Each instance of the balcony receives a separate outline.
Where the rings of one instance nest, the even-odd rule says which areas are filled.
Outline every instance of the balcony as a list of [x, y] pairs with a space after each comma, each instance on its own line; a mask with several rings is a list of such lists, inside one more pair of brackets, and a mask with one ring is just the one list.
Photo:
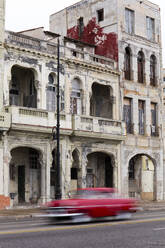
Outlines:
[[[14, 106], [9, 106], [5, 108], [6, 113], [10, 113], [11, 115], [12, 128], [14, 128], [20, 130], [24, 130], [44, 132], [50, 132], [52, 127], [57, 125], [56, 124], [56, 114], [53, 112], [49, 112], [45, 110], [42, 110], [33, 108], [29, 108]], [[67, 130], [71, 132], [71, 119], [70, 115], [62, 114], [60, 116], [60, 128], [67, 131]], [[49, 128], [48, 129], [48, 130], [45, 129]]]
[[[124, 140], [126, 136], [126, 130], [125, 123], [121, 121], [112, 120], [98, 117], [91, 117], [75, 115], [65, 114], [60, 114], [60, 124], [61, 134], [86, 137], [119, 140]], [[38, 132], [51, 133], [52, 127], [56, 126], [56, 122], [57, 118], [56, 113], [52, 112], [49, 112], [45, 110], [15, 106], [9, 106], [5, 108], [6, 115], [5, 113], [6, 118], [11, 116], [11, 128], [13, 129]], [[8, 127], [10, 126], [8, 120]]]
[[0, 131], [6, 131], [10, 128], [11, 122], [11, 117], [9, 113], [0, 113]]
[[83, 136], [99, 138], [108, 139], [120, 140], [124, 140], [126, 135], [126, 130], [125, 123], [121, 121], [114, 120], [97, 117], [90, 117], [74, 115], [72, 117], [72, 127], [74, 135], [79, 136]]

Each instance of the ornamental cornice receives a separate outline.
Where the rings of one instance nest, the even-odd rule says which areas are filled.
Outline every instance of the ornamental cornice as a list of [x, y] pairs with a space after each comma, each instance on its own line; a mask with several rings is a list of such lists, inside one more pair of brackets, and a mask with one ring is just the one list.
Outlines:
[[[82, 61], [78, 60], [75, 60], [68, 58], [61, 57], [60, 60], [65, 63], [69, 65], [75, 65], [80, 66], [89, 70], [97, 71], [101, 72], [110, 73], [114, 75], [119, 76], [121, 73], [119, 71], [115, 70], [112, 69], [101, 65], [95, 65], [90, 63], [86, 63]], [[14, 45], [9, 44], [5, 44], [5, 48], [13, 49], [18, 51], [25, 52], [29, 53], [33, 55], [46, 57], [48, 58], [57, 59], [57, 57], [58, 56], [47, 53], [46, 53], [31, 49], [19, 47]]]
[[71, 65], [80, 66], [84, 68], [86, 68], [90, 70], [96, 71], [109, 73], [113, 74], [117, 76], [120, 76], [121, 73], [120, 72], [116, 70], [116, 71], [112, 69], [105, 67], [104, 67], [100, 65], [94, 65], [89, 63], [85, 63], [81, 61], [69, 59], [70, 58], [66, 58], [65, 61], [69, 66], [69, 64]]

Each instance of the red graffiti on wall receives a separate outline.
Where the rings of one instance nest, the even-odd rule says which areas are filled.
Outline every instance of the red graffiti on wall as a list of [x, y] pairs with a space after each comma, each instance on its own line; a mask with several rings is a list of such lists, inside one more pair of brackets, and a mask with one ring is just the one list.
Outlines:
[[108, 34], [103, 32], [103, 28], [100, 27], [96, 22], [96, 18], [92, 18], [88, 23], [85, 27], [84, 25], [83, 31], [80, 36], [79, 27], [77, 26], [75, 26], [67, 30], [67, 36], [70, 38], [82, 41], [96, 46], [95, 50], [95, 54], [109, 58], [113, 59], [116, 61], [118, 61], [118, 49], [117, 34], [113, 32]]

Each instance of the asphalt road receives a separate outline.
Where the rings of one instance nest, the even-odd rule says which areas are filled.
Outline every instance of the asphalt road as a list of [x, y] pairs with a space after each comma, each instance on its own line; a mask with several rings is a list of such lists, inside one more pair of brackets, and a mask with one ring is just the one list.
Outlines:
[[165, 213], [163, 212], [149, 212], [145, 213], [141, 212], [134, 215], [133, 219], [128, 221], [116, 221], [96, 222], [87, 224], [68, 225], [70, 224], [56, 225], [49, 225], [41, 219], [27, 219], [4, 221], [6, 220], [0, 220], [0, 248], [48, 248], [118, 248], [154, 248], [165, 247]]

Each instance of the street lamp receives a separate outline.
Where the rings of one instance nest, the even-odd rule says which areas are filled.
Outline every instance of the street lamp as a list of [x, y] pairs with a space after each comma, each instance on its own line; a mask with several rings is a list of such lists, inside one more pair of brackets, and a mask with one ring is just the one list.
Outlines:
[[57, 117], [56, 132], [53, 127], [52, 131], [53, 135], [53, 139], [57, 140], [56, 157], [56, 178], [55, 195], [55, 199], [61, 199], [61, 188], [60, 165], [60, 84], [59, 86], [60, 79], [59, 81], [60, 73], [60, 50], [59, 39], [58, 37], [57, 52]]

